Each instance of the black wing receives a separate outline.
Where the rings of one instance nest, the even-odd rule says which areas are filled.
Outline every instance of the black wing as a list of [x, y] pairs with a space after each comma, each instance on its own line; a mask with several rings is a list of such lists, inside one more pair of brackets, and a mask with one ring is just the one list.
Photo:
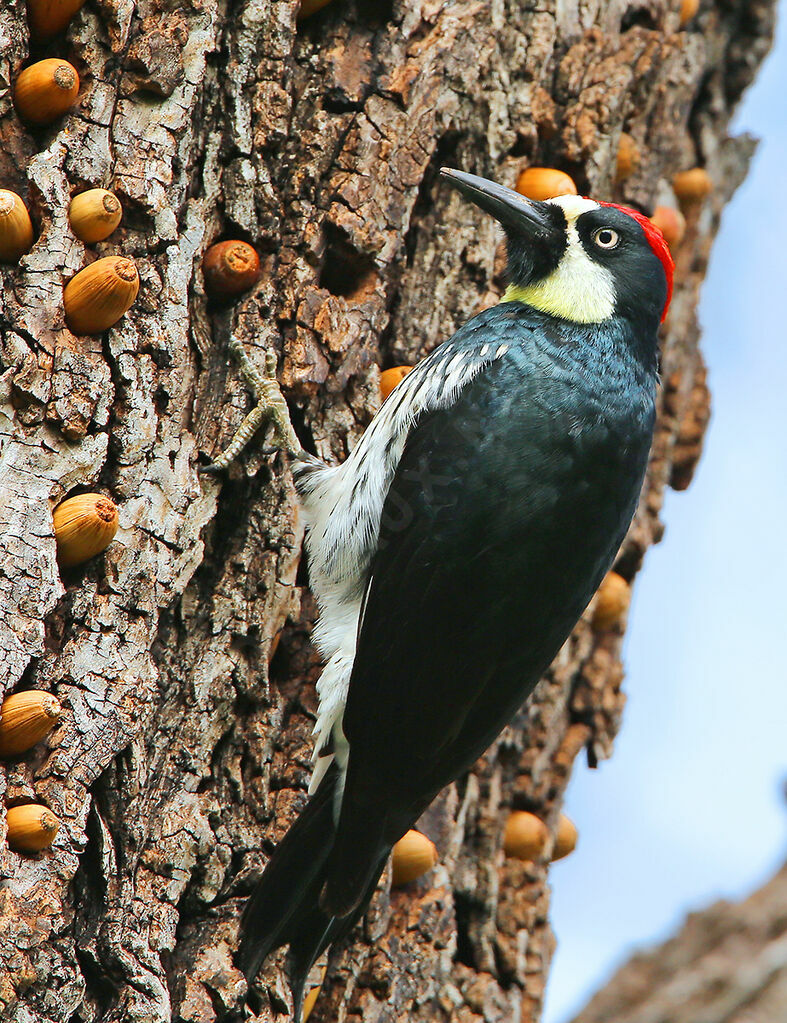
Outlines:
[[[334, 889], [362, 883], [351, 861], [374, 836], [392, 843], [409, 827], [436, 793], [473, 763], [527, 697], [569, 633], [614, 558], [635, 506], [650, 443], [646, 430], [636, 443], [618, 434], [604, 411], [610, 395], [595, 396], [593, 386], [578, 389], [574, 373], [509, 318], [495, 343], [508, 342], [509, 350], [470, 382], [449, 409], [424, 414], [411, 433], [386, 500], [344, 716], [344, 730], [351, 747], [332, 871]], [[630, 416], [617, 417], [624, 432], [631, 428]]]

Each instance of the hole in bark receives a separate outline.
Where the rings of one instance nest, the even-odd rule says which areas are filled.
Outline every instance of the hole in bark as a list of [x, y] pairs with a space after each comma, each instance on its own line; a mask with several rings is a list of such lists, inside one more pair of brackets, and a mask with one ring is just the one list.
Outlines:
[[[104, 974], [91, 956], [78, 946], [75, 950], [76, 958], [82, 975], [85, 981], [86, 989], [98, 1005], [102, 1016], [117, 999], [117, 990], [115, 986]], [[72, 1018], [73, 1023], [81, 1022], [83, 1018], [77, 1011]]]
[[[106, 878], [100, 852], [102, 837], [95, 803], [87, 816], [86, 827], [87, 842], [79, 861], [79, 865], [73, 881], [77, 911], [75, 923], [75, 952], [80, 971], [84, 980], [87, 996], [92, 1009], [98, 1008], [101, 1016], [117, 1001], [117, 987], [108, 975], [106, 966], [97, 959], [97, 952], [92, 948], [100, 923], [107, 896]], [[69, 1023], [82, 1023], [85, 1018], [93, 1018], [91, 1013], [86, 1017], [78, 1009], [70, 1018]], [[98, 802], [102, 799], [102, 782], [100, 778], [93, 790], [94, 799]]]
[[170, 397], [165, 388], [161, 385], [159, 385], [154, 392], [153, 397], [154, 405], [158, 414], [162, 416], [166, 413], [170, 402]]
[[472, 909], [471, 901], [467, 897], [455, 892], [455, 911], [457, 943], [454, 959], [473, 970], [477, 969], [473, 947], [470, 939], [469, 932]]
[[391, 20], [393, 15], [393, 4], [392, 0], [359, 0], [357, 7], [358, 16], [358, 20], [370, 27], [381, 27]]
[[419, 225], [423, 225], [427, 216], [432, 210], [435, 204], [436, 189], [442, 188], [447, 196], [451, 190], [444, 182], [441, 186], [438, 182], [440, 168], [444, 166], [465, 169], [458, 166], [460, 162], [457, 157], [457, 152], [460, 141], [460, 132], [450, 131], [441, 137], [425, 171], [414, 206], [410, 221], [410, 226], [405, 236], [404, 243], [408, 267], [412, 265], [416, 251], [419, 234]]
[[658, 20], [650, 9], [646, 7], [635, 7], [627, 10], [622, 18], [620, 31], [623, 33], [634, 27], [641, 27], [650, 30], [657, 30], [659, 26]]
[[306, 421], [306, 412], [305, 408], [294, 402], [289, 403], [290, 417], [297, 436], [306, 451], [314, 452], [316, 445], [310, 428]]
[[363, 105], [364, 101], [353, 100], [348, 97], [341, 91], [337, 89], [332, 89], [323, 98], [322, 102], [323, 110], [330, 113], [340, 114], [350, 112], [357, 112], [363, 109]]
[[326, 236], [327, 244], [319, 284], [333, 294], [357, 301], [361, 300], [377, 283], [377, 275], [372, 257], [359, 252], [352, 245], [343, 233], [329, 222], [326, 226]]

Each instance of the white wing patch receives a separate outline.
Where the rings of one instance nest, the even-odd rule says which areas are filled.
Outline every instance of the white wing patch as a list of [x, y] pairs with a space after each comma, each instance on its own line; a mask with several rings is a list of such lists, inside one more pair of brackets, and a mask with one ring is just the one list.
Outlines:
[[379, 529], [384, 504], [410, 431], [421, 413], [451, 405], [458, 391], [485, 367], [508, 351], [507, 345], [455, 352], [455, 345], [448, 341], [415, 367], [393, 390], [347, 460], [334, 468], [314, 460], [292, 467], [306, 517], [310, 583], [321, 612], [312, 637], [326, 664], [317, 687], [320, 700], [313, 759], [317, 761], [309, 792], [314, 791], [334, 757], [343, 769], [346, 765], [348, 749], [341, 725], [355, 652], [361, 605]]

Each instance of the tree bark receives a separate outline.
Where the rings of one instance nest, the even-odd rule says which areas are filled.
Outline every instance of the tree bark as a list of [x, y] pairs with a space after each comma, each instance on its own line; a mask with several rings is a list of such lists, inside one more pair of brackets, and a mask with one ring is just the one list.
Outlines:
[[[212, 1021], [239, 1004], [246, 987], [232, 960], [241, 905], [274, 845], [305, 800], [319, 665], [307, 639], [315, 611], [300, 564], [301, 529], [288, 466], [259, 441], [223, 479], [200, 477], [196, 468], [220, 452], [250, 404], [227, 345], [235, 336], [260, 368], [266, 347], [279, 354], [282, 383], [303, 440], [325, 459], [344, 459], [378, 406], [378, 367], [415, 361], [501, 293], [501, 247], [498, 229], [436, 180], [441, 164], [472, 170], [511, 185], [527, 164], [557, 165], [572, 173], [581, 192], [649, 209], [667, 198], [674, 172], [702, 163], [716, 184], [709, 200], [688, 210], [687, 236], [677, 252], [677, 291], [664, 332], [659, 424], [642, 502], [615, 568], [630, 581], [661, 530], [658, 514], [666, 485], [686, 486], [699, 453], [708, 404], [694, 308], [720, 212], [744, 174], [754, 143], [726, 136], [731, 112], [771, 43], [772, 0], [704, 0], [701, 12], [681, 29], [677, 10], [658, 0], [529, 5], [499, 0], [349, 0], [298, 23], [293, 1], [95, 0], [46, 48], [30, 42], [22, 3], [0, 11], [0, 185], [20, 192], [32, 209], [38, 241], [17, 267], [3, 267], [0, 301], [1, 687], [51, 689], [67, 708], [62, 722], [44, 743], [0, 772], [1, 803], [45, 802], [63, 822], [53, 848], [30, 858], [7, 850], [0, 808], [0, 1007], [3, 1017], [26, 1023]], [[416, 886], [391, 893], [386, 879], [363, 925], [328, 974], [314, 1020], [537, 1020], [554, 943], [548, 924], [547, 860], [524, 864], [501, 856], [502, 824], [510, 807], [530, 809], [554, 826], [574, 758], [585, 748], [591, 761], [609, 755], [623, 709], [620, 627], [594, 631], [588, 611], [531, 701], [473, 771], [441, 795], [420, 825], [437, 842], [442, 865]], [[98, 254], [134, 257], [143, 282], [138, 300], [118, 325], [99, 337], [74, 337], [64, 323], [62, 285]], [[120, 531], [105, 554], [78, 568], [58, 571], [51, 509], [78, 489], [107, 492], [119, 506]], [[17, 120], [9, 88], [24, 64], [50, 54], [69, 58], [82, 76], [78, 105], [52, 127], [31, 131]], [[245, 238], [260, 252], [264, 272], [256, 289], [230, 305], [206, 299], [199, 261], [208, 245], [222, 238]], [[108, 240], [88, 249], [68, 229], [67, 208], [71, 193], [93, 185], [112, 188], [124, 203], [124, 223]], [[279, 956], [260, 978], [259, 1019], [285, 1018], [289, 999]], [[640, 165], [623, 183], [613, 181], [619, 137], [624, 128], [640, 147]]]
[[709, 1020], [731, 1023], [772, 1023], [787, 1018], [787, 864], [761, 888], [737, 904], [721, 900], [703, 911], [690, 914], [681, 930], [664, 943], [632, 957], [591, 1000], [572, 1023], [698, 1023]]

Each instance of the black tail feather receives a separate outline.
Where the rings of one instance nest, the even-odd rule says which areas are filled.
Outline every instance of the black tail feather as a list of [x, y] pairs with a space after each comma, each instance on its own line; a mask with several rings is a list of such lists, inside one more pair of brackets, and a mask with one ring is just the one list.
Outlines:
[[356, 909], [349, 915], [341, 918], [326, 915], [315, 903], [310, 913], [304, 914], [299, 919], [297, 928], [292, 928], [288, 961], [288, 976], [294, 1000], [294, 1019], [299, 1020], [306, 979], [313, 965], [326, 948], [347, 936], [361, 917], [371, 899], [388, 857], [387, 853], [379, 861], [373, 872], [373, 876]]
[[239, 964], [249, 982], [253, 980], [267, 957], [280, 946], [290, 945], [287, 968], [294, 1004], [294, 1020], [300, 1020], [305, 984], [312, 966], [326, 948], [349, 933], [368, 905], [387, 859], [389, 848], [380, 856], [378, 843], [366, 869], [364, 883], [349, 915], [338, 917], [320, 908], [320, 899], [328, 876], [329, 862], [335, 842], [334, 800], [339, 770], [333, 765], [326, 774], [319, 788], [276, 848], [245, 908], [240, 929]]
[[[319, 788], [276, 848], [246, 906], [241, 923], [239, 961], [241, 968], [249, 981], [254, 978], [268, 955], [277, 948], [294, 940], [303, 928], [304, 919], [308, 920], [313, 914], [324, 879], [324, 867], [334, 842], [333, 799], [338, 772], [333, 766], [326, 774]], [[323, 929], [328, 926], [329, 918], [325, 917]]]

